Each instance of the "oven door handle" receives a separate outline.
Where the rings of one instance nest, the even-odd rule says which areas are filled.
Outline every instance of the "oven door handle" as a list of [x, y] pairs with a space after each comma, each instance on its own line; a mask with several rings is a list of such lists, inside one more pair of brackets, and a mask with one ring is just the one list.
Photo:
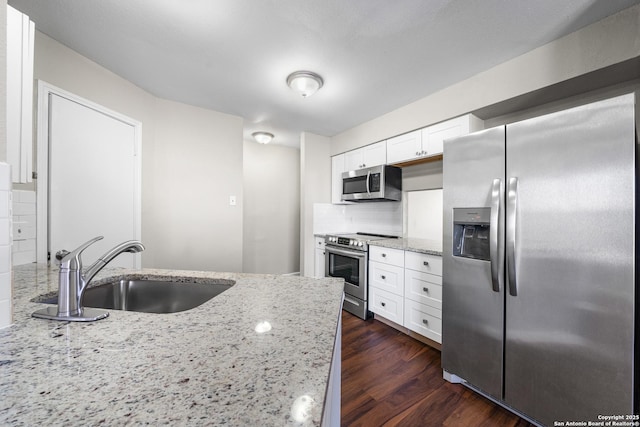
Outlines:
[[346, 250], [328, 246], [326, 246], [325, 249], [326, 252], [347, 256], [354, 256], [359, 258], [363, 258], [367, 255], [366, 254], [365, 252], [355, 251]]

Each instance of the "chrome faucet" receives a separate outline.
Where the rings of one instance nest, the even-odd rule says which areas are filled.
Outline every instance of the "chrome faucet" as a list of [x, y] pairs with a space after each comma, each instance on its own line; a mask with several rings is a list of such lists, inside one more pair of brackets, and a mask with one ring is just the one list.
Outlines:
[[82, 303], [83, 295], [88, 285], [96, 274], [118, 255], [124, 252], [137, 253], [145, 249], [141, 242], [133, 240], [124, 242], [116, 246], [103, 255], [83, 272], [81, 254], [87, 247], [100, 240], [104, 237], [99, 236], [83, 244], [71, 252], [63, 250], [56, 253], [56, 260], [60, 264], [59, 277], [58, 306], [39, 310], [33, 313], [34, 317], [53, 320], [72, 321], [93, 321], [108, 317], [108, 312], [91, 308], [83, 308]]

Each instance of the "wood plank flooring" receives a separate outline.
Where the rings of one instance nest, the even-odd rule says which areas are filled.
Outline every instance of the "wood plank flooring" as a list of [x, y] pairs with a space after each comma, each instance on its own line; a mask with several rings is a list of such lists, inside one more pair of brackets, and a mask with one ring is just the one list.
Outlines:
[[429, 427], [445, 426], [452, 427], [471, 427], [475, 426], [490, 427], [528, 427], [533, 425], [461, 385], [452, 384], [443, 380], [440, 359], [440, 352], [374, 319], [364, 321], [343, 310], [342, 355], [342, 379], [341, 426], [346, 427], [404, 426]]

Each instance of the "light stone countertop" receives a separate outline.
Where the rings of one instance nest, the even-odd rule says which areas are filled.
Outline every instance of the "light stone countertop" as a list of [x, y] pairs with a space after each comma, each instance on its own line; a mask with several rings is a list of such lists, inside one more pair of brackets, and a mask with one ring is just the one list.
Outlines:
[[[0, 425], [24, 426], [41, 425], [206, 425], [251, 426], [320, 426], [334, 345], [342, 304], [343, 282], [332, 278], [320, 279], [287, 276], [143, 269], [139, 270], [105, 269], [92, 281], [98, 284], [132, 274], [137, 278], [196, 278], [204, 282], [212, 279], [229, 279], [237, 282], [234, 286], [200, 306], [180, 313], [158, 314], [109, 310], [109, 318], [90, 323], [49, 321], [30, 317], [32, 312], [47, 305], [30, 301], [39, 295], [57, 291], [57, 269], [44, 265], [30, 264], [14, 268], [14, 325], [0, 330]], [[256, 333], [255, 326], [264, 321], [270, 322], [272, 329], [265, 333]]]
[[400, 238], [396, 239], [374, 240], [368, 243], [371, 246], [378, 246], [387, 248], [396, 249], [415, 252], [438, 256], [442, 256], [442, 242], [428, 239], [408, 238]]

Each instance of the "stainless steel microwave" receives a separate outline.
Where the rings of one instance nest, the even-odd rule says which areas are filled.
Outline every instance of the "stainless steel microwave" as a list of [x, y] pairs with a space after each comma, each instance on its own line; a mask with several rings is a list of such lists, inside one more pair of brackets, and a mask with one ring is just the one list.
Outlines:
[[402, 170], [398, 167], [387, 165], [381, 165], [342, 173], [342, 193], [341, 200], [346, 201], [362, 202], [367, 201], [400, 201], [402, 196]]

